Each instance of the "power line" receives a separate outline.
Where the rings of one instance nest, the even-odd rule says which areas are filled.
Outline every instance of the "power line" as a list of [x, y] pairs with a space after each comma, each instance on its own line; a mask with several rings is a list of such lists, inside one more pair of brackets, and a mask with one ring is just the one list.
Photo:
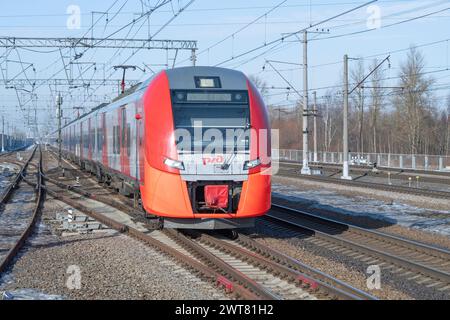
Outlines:
[[279, 42], [283, 42], [284, 40], [296, 35], [304, 31], [309, 29], [320, 25], [337, 18], [338, 17], [342, 16], [357, 10], [373, 3], [377, 2], [379, 0], [373, 0], [368, 2], [336, 15], [326, 19], [302, 29], [292, 33], [286, 35], [279, 38], [263, 44], [252, 49], [248, 50], [228, 59], [216, 64], [215, 66], [219, 66], [223, 64], [241, 57], [261, 49], [268, 46]]
[[[191, 0], [191, 1], [178, 11], [168, 22], [164, 24], [166, 26], [177, 17], [182, 12], [194, 2], [196, 0]], [[99, 85], [98, 87], [94, 89], [90, 95], [84, 100], [82, 104], [86, 103], [86, 102], [90, 97], [92, 95], [103, 85]], [[128, 62], [137, 52], [136, 50], [135, 52], [130, 55], [122, 64], [124, 64]], [[158, 33], [162, 31], [162, 29], [161, 29], [157, 31], [159, 32]], [[112, 74], [111, 72], [110, 77]]]
[[[231, 11], [265, 9], [270, 9], [272, 6], [236, 6], [232, 7], [225, 7], [203, 8], [188, 9], [186, 12], [224, 11], [229, 10]], [[328, 6], [331, 7], [335, 6], [356, 5], [362, 3], [359, 1], [354, 1], [340, 2], [335, 1], [335, 2], [303, 4], [297, 4], [283, 5], [282, 8], [294, 8], [309, 7], [310, 5], [313, 7], [324, 7]], [[50, 13], [48, 14], [28, 14], [6, 15], [0, 15], [0, 18], [18, 18], [41, 17], [54, 17], [69, 16], [69, 14], [64, 14], [56, 13], [52, 14]], [[406, 3], [412, 0], [379, 0], [380, 3]], [[133, 14], [136, 12], [127, 11], [119, 14], [126, 15]], [[173, 12], [170, 10], [161, 10], [160, 13], [168, 13]], [[90, 15], [90, 13], [81, 13], [81, 15]], [[113, 12], [110, 14], [118, 14]]]
[[366, 29], [339, 35], [325, 37], [313, 39], [312, 41], [318, 41], [323, 40], [334, 39], [344, 37], [361, 34], [369, 32], [376, 30], [383, 29], [402, 24], [420, 19], [439, 13], [446, 11], [450, 9], [450, 7], [447, 7], [447, 8], [436, 11], [426, 14], [407, 19], [402, 21], [382, 26], [379, 27], [381, 28]]
[[[441, 12], [449, 10], [450, 8], [446, 8], [434, 12], [419, 16], [400, 21], [400, 22], [389, 24], [390, 25], [381, 26], [381, 28], [386, 28], [405, 23], [424, 18]], [[362, 33], [370, 32], [379, 29], [364, 29], [364, 30], [338, 35], [326, 37], [312, 39], [309, 41], [316, 41], [336, 38], [353, 35], [357, 34]], [[380, 54], [365, 57], [367, 58], [379, 56], [387, 54], [397, 53], [398, 52], [408, 50], [406, 49], [402, 49], [400, 50], [387, 52]], [[341, 61], [334, 62], [313, 66], [310, 68], [316, 68], [322, 66], [340, 64], [343, 62]], [[242, 55], [248, 54], [258, 50], [264, 47], [264, 45], [255, 48], [243, 53]], [[235, 59], [240, 56], [236, 56], [215, 65], [217, 66], [227, 62]], [[448, 41], [450, 39], [447, 39], [436, 42], [428, 44], [430, 45], [437, 44], [437, 43], [444, 42]], [[245, 62], [241, 63], [240, 66], [254, 60], [256, 58], [254, 57]], [[284, 40], [286, 38], [281, 38], [274, 41], [282, 39]]]
[[[287, 2], [287, 0], [283, 0], [276, 5], [270, 8], [268, 11], [261, 15], [256, 18], [231, 34], [220, 40], [216, 42], [212, 45], [207, 48], [200, 51], [197, 55], [201, 55], [207, 52], [211, 49], [219, 45], [227, 40], [232, 38], [237, 34], [243, 31], [260, 20], [280, 7], [285, 3]], [[184, 60], [180, 62], [180, 64], [187, 61], [188, 60]]]

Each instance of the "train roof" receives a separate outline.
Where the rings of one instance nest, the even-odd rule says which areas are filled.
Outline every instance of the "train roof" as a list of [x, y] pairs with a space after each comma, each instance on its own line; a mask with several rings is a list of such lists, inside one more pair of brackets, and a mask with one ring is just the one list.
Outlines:
[[[164, 70], [160, 72], [166, 72], [169, 82], [170, 89], [175, 90], [179, 89], [186, 90], [197, 89], [199, 88], [197, 79], [208, 79], [219, 78], [219, 85], [213, 89], [218, 90], [247, 90], [247, 77], [240, 71], [218, 67], [202, 66], [191, 66], [189, 67], [182, 67]], [[107, 107], [148, 87], [152, 80], [158, 74], [155, 74], [146, 80], [131, 87], [108, 103], [103, 103], [93, 108], [88, 112], [64, 125], [62, 129], [78, 121], [99, 110]]]
[[199, 89], [199, 84], [196, 80], [203, 79], [210, 79], [219, 78], [219, 84], [213, 88], [219, 90], [247, 90], [247, 77], [242, 72], [234, 70], [216, 67], [202, 66], [195, 67], [183, 67], [165, 70], [169, 80], [169, 85], [172, 90], [181, 89], [189, 90], [194, 89]]

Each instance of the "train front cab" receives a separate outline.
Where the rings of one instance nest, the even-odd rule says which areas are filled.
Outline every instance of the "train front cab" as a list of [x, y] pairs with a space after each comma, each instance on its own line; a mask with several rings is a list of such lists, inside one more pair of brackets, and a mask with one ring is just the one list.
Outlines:
[[[191, 67], [164, 71], [154, 78], [143, 97], [145, 129], [145, 152], [144, 183], [141, 187], [141, 196], [144, 209], [149, 213], [164, 217], [164, 226], [170, 228], [222, 229], [253, 226], [255, 217], [262, 215], [271, 208], [270, 144], [269, 123], [266, 108], [256, 88], [242, 73], [225, 69], [206, 67]], [[226, 129], [237, 127], [248, 127], [261, 134], [252, 135], [248, 143], [246, 155], [220, 154], [214, 153], [205, 155], [203, 151], [199, 154], [187, 154], [180, 151], [173, 131], [180, 128], [192, 133], [196, 129], [195, 120], [203, 120], [203, 128]], [[206, 198], [211, 197], [211, 193], [217, 193], [218, 202], [228, 198], [221, 207], [213, 206]], [[208, 88], [201, 86], [201, 79], [207, 79]], [[220, 196], [221, 191], [225, 190], [229, 194]], [[221, 166], [228, 161], [228, 168]], [[248, 163], [253, 163], [255, 167], [248, 167]], [[197, 142], [194, 137], [193, 146]], [[236, 97], [241, 97], [239, 102]]]

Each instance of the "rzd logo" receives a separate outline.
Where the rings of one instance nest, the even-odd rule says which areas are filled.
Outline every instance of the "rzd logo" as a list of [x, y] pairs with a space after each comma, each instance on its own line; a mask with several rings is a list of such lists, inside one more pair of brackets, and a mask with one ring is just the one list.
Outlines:
[[203, 157], [202, 160], [204, 165], [211, 164], [221, 164], [225, 161], [224, 160], [223, 156], [216, 156], [214, 157]]

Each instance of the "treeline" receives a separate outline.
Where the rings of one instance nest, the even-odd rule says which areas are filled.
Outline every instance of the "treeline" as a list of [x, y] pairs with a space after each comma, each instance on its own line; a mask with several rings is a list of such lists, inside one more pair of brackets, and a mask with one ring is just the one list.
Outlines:
[[[436, 81], [426, 69], [424, 55], [412, 47], [401, 64], [394, 82], [386, 76], [386, 68], [379, 68], [359, 87], [354, 90], [350, 97], [349, 122], [349, 147], [351, 152], [358, 152], [420, 154], [450, 155], [450, 93], [447, 98], [438, 97], [439, 89], [446, 89], [441, 86], [436, 86]], [[318, 146], [319, 151], [342, 151], [342, 110], [343, 102], [341, 85], [337, 85], [335, 89], [330, 90], [323, 96], [319, 97], [317, 102]], [[294, 108], [288, 109], [276, 106], [269, 106], [272, 128], [280, 130], [280, 148], [302, 149], [301, 101]], [[353, 64], [349, 82], [356, 85], [381, 62], [373, 59], [367, 66], [362, 59]], [[263, 95], [267, 93], [263, 80], [253, 79], [262, 89]], [[310, 145], [312, 150], [312, 132], [313, 118], [309, 117]], [[312, 110], [313, 101], [311, 97], [309, 110]]]

